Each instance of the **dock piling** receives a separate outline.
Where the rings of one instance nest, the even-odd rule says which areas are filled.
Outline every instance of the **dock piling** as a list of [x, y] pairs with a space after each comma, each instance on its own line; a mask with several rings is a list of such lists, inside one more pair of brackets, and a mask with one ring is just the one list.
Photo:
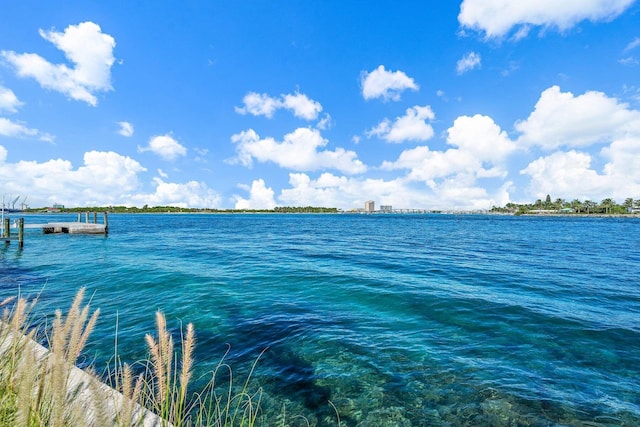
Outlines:
[[6, 217], [8, 218], [4, 218], [3, 225], [3, 237], [5, 240], [5, 242], [9, 242], [10, 240], [10, 218]]
[[24, 218], [20, 218], [18, 224], [18, 244], [21, 249], [24, 245]]

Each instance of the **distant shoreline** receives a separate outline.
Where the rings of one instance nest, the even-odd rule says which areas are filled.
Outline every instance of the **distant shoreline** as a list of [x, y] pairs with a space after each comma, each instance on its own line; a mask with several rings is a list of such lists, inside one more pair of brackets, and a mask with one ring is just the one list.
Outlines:
[[289, 212], [267, 211], [251, 211], [231, 210], [225, 211], [219, 210], [205, 211], [207, 210], [191, 211], [137, 211], [125, 212], [91, 208], [85, 210], [63, 211], [47, 211], [13, 212], [10, 214], [5, 212], [5, 216], [28, 215], [69, 215], [99, 212], [106, 212], [110, 215], [125, 215], [129, 214], [138, 215], [169, 215], [173, 214], [182, 215], [253, 215], [257, 214], [276, 215], [382, 215], [386, 216], [401, 215], [476, 215], [499, 216], [542, 217], [585, 218], [640, 218], [640, 213], [634, 213], [622, 214], [618, 213], [612, 214], [595, 213], [591, 214], [581, 213], [553, 213], [549, 212], [539, 213], [528, 213], [492, 212], [488, 211], [484, 212], [472, 211], [442, 211], [395, 213], [378, 211], [370, 212], [352, 212], [348, 211], [326, 212]]

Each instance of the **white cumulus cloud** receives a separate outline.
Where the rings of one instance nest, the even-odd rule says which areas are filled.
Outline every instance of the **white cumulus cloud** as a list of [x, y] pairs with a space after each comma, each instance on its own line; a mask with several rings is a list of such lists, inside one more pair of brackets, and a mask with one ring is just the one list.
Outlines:
[[319, 102], [309, 99], [306, 95], [298, 93], [293, 94], [288, 94], [283, 96], [283, 100], [282, 102], [285, 108], [293, 112], [295, 116], [309, 121], [317, 118], [319, 113], [322, 111], [322, 107]]
[[40, 30], [41, 37], [55, 45], [73, 65], [72, 68], [65, 64], [53, 64], [36, 53], [17, 53], [13, 51], [1, 51], [0, 55], [15, 68], [17, 74], [22, 77], [32, 77], [44, 88], [58, 91], [73, 99], [83, 101], [93, 106], [97, 105], [96, 93], [112, 90], [111, 79], [111, 68], [114, 61], [113, 50], [115, 46], [115, 41], [113, 37], [102, 32], [100, 26], [92, 22], [84, 22], [77, 25], [70, 25], [62, 32]]
[[153, 178], [152, 191], [146, 192], [139, 176], [147, 170], [134, 159], [114, 152], [91, 151], [84, 154], [82, 166], [75, 168], [70, 161], [62, 159], [52, 159], [44, 162], [28, 161], [23, 160], [16, 163], [7, 162], [7, 150], [0, 145], [0, 182], [3, 182], [3, 188], [7, 193], [28, 195], [31, 206], [46, 206], [55, 203], [61, 203], [68, 206], [106, 206], [111, 205], [142, 206], [146, 204], [154, 206], [163, 205], [186, 207], [220, 207], [221, 197], [202, 182], [171, 183], [159, 178]]
[[378, 98], [382, 98], [386, 101], [391, 100], [396, 101], [400, 100], [401, 93], [408, 89], [413, 90], [418, 90], [419, 86], [415, 83], [413, 78], [401, 71], [387, 71], [383, 65], [370, 72], [363, 72], [361, 78], [362, 94], [365, 100]]
[[2, 86], [0, 86], [0, 112], [5, 111], [11, 113], [15, 113], [22, 104], [12, 90], [9, 89]]
[[91, 151], [84, 154], [83, 165], [75, 169], [70, 161], [62, 159], [53, 159], [45, 162], [27, 161], [22, 160], [17, 163], [0, 162], [0, 179], [3, 183], [5, 190], [13, 194], [27, 194], [32, 203], [39, 203], [43, 206], [57, 202], [72, 206], [83, 206], [89, 204], [109, 205], [119, 203], [130, 194], [140, 190], [140, 184], [138, 174], [146, 170], [136, 161], [128, 157], [112, 152]]
[[548, 150], [556, 149], [562, 146], [571, 147], [584, 147], [596, 143], [608, 142], [628, 134], [640, 135], [640, 111], [630, 109], [627, 105], [607, 96], [603, 92], [592, 91], [576, 96], [569, 92], [562, 92], [557, 85], [543, 91], [532, 112], [526, 120], [516, 123], [514, 128], [521, 133], [517, 143], [529, 146], [538, 146]]
[[0, 136], [19, 138], [36, 138], [43, 141], [49, 142], [53, 142], [54, 138], [52, 135], [40, 131], [36, 129], [30, 128], [20, 122], [13, 121], [6, 118], [0, 117]]
[[384, 170], [408, 170], [407, 179], [413, 181], [422, 181], [432, 189], [441, 188], [447, 181], [450, 187], [452, 182], [463, 183], [465, 188], [475, 185], [476, 180], [480, 178], [506, 178], [507, 172], [504, 162], [515, 149], [515, 145], [493, 120], [486, 116], [477, 115], [472, 117], [463, 116], [456, 119], [452, 127], [448, 129], [447, 143], [454, 147], [445, 151], [432, 151], [426, 146], [420, 146], [403, 151], [395, 162], [386, 161], [380, 166]]
[[251, 114], [257, 116], [262, 115], [270, 119], [278, 109], [286, 109], [292, 112], [296, 117], [309, 121], [317, 119], [318, 115], [322, 111], [322, 107], [320, 103], [311, 99], [304, 94], [297, 92], [293, 94], [284, 94], [279, 97], [272, 97], [267, 94], [261, 94], [253, 92], [249, 92], [243, 99], [243, 107], [235, 107], [235, 111], [241, 114]]
[[536, 197], [541, 198], [546, 194], [551, 194], [565, 198], [591, 199], [598, 201], [606, 197], [616, 196], [612, 192], [610, 178], [600, 174], [591, 168], [592, 159], [591, 155], [572, 150], [568, 152], [557, 152], [545, 157], [541, 157], [529, 164], [520, 174], [530, 175], [530, 190]]
[[461, 26], [483, 32], [487, 38], [499, 38], [505, 36], [513, 29], [517, 29], [516, 39], [526, 34], [529, 26], [550, 27], [563, 31], [571, 28], [585, 19], [594, 22], [611, 20], [625, 11], [636, 0], [581, 0], [577, 1], [533, 0], [463, 0], [458, 18]]
[[426, 122], [432, 120], [436, 117], [429, 105], [425, 106], [415, 106], [407, 109], [404, 116], [397, 117], [393, 123], [389, 119], [385, 119], [376, 126], [366, 133], [368, 137], [377, 136], [389, 142], [396, 143], [400, 143], [406, 141], [425, 141], [433, 137], [434, 131], [431, 125]]
[[120, 121], [122, 122], [118, 122], [119, 128], [117, 133], [125, 137], [131, 137], [134, 133], [134, 127], [131, 123], [124, 121]]
[[467, 116], [461, 116], [456, 119], [451, 127], [447, 131], [448, 136], [447, 141], [448, 144], [470, 153], [478, 160], [493, 162], [498, 163], [515, 151], [516, 145], [502, 129], [494, 122], [492, 118], [478, 114], [471, 117]]
[[155, 191], [151, 193], [146, 193], [142, 192], [131, 195], [129, 199], [129, 204], [140, 206], [146, 205], [155, 206], [173, 206], [185, 208], [219, 208], [221, 204], [221, 197], [204, 183], [196, 181], [191, 181], [184, 183], [165, 182], [162, 177], [167, 178], [160, 173], [161, 177], [153, 178], [153, 186], [155, 186]]
[[235, 209], [272, 209], [277, 206], [274, 197], [274, 190], [266, 185], [263, 179], [253, 180], [251, 187], [243, 187], [250, 192], [248, 200], [239, 196], [233, 196], [236, 200]]
[[503, 205], [508, 202], [511, 183], [507, 183], [492, 192], [480, 187], [471, 185], [463, 178], [447, 180], [431, 187], [413, 182], [403, 177], [388, 180], [371, 178], [338, 176], [330, 173], [323, 173], [316, 179], [311, 179], [306, 173], [290, 173], [289, 178], [290, 188], [283, 189], [277, 199], [286, 205], [305, 206], [330, 206], [344, 209], [363, 208], [365, 200], [375, 200], [377, 205], [390, 205], [395, 208], [414, 208], [441, 209], [455, 207], [461, 209], [487, 209], [494, 205]]
[[149, 151], [168, 161], [172, 161], [181, 156], [185, 156], [187, 152], [187, 148], [177, 141], [169, 134], [164, 135], [161, 135], [152, 137], [146, 147], [138, 147], [138, 152], [145, 152]]
[[470, 52], [465, 55], [457, 62], [456, 69], [458, 75], [463, 74], [476, 68], [481, 68], [481, 55], [475, 52]]
[[640, 194], [640, 112], [601, 92], [592, 91], [576, 96], [568, 92], [562, 92], [555, 86], [544, 91], [530, 116], [524, 121], [516, 123], [515, 128], [522, 133], [517, 141], [525, 146], [536, 146], [552, 153], [530, 162], [520, 173], [530, 177], [529, 192], [537, 198], [552, 193], [558, 197], [599, 200], [609, 197], [622, 199]]
[[261, 163], [272, 162], [282, 167], [298, 171], [311, 171], [323, 169], [335, 169], [348, 174], [355, 174], [365, 172], [367, 167], [358, 159], [356, 153], [339, 148], [332, 150], [323, 149], [329, 142], [321, 136], [317, 129], [299, 128], [283, 137], [283, 141], [279, 142], [270, 137], [262, 138], [252, 129], [233, 135], [231, 139], [236, 145], [237, 156], [229, 161], [233, 163], [238, 163], [251, 168], [254, 159]]

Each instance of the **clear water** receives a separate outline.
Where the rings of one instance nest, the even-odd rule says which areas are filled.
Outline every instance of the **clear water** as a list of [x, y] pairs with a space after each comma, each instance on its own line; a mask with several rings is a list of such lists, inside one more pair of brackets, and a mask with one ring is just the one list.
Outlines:
[[[264, 349], [254, 379], [264, 390], [263, 411], [272, 421], [285, 405], [287, 416], [304, 415], [312, 425], [337, 425], [329, 400], [338, 408], [343, 426], [573, 425], [640, 425], [640, 219], [528, 218], [493, 216], [415, 215], [168, 215], [111, 215], [109, 237], [28, 234], [22, 252], [14, 244], [0, 247], [0, 296], [41, 293], [39, 310], [50, 316], [55, 308], [66, 309], [80, 286], [86, 286], [94, 307], [102, 309], [99, 324], [86, 355], [98, 368], [113, 354], [116, 319], [118, 324], [119, 353], [124, 360], [135, 361], [145, 357], [144, 333], [154, 332], [154, 312], [161, 309], [176, 332], [182, 323], [193, 322], [197, 332], [198, 379], [202, 382], [230, 346], [228, 361], [241, 378]], [[26, 216], [26, 223], [67, 219], [75, 217]]]

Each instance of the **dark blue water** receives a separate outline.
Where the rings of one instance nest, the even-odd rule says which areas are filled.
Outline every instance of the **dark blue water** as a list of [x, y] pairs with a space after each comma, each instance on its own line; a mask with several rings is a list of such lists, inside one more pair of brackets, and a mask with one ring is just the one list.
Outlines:
[[[227, 349], [235, 377], [242, 378], [262, 351], [253, 385], [264, 388], [263, 411], [272, 420], [286, 408], [286, 416], [304, 415], [312, 425], [336, 425], [336, 416], [327, 401], [337, 406], [343, 426], [567, 425], [572, 426], [640, 425], [640, 220], [628, 218], [530, 218], [498, 216], [407, 215], [111, 215], [109, 237], [29, 234], [22, 252], [14, 246], [0, 247], [0, 296], [41, 293], [38, 309], [49, 316], [55, 308], [67, 308], [79, 287], [85, 285], [93, 307], [101, 309], [100, 321], [86, 356], [99, 368], [113, 354], [116, 321], [118, 325], [118, 352], [126, 362], [145, 358], [144, 334], [154, 331], [154, 311], [162, 309], [175, 332], [187, 321], [196, 325], [198, 376], [214, 368]], [[64, 219], [51, 216], [26, 216], [26, 223]]]

